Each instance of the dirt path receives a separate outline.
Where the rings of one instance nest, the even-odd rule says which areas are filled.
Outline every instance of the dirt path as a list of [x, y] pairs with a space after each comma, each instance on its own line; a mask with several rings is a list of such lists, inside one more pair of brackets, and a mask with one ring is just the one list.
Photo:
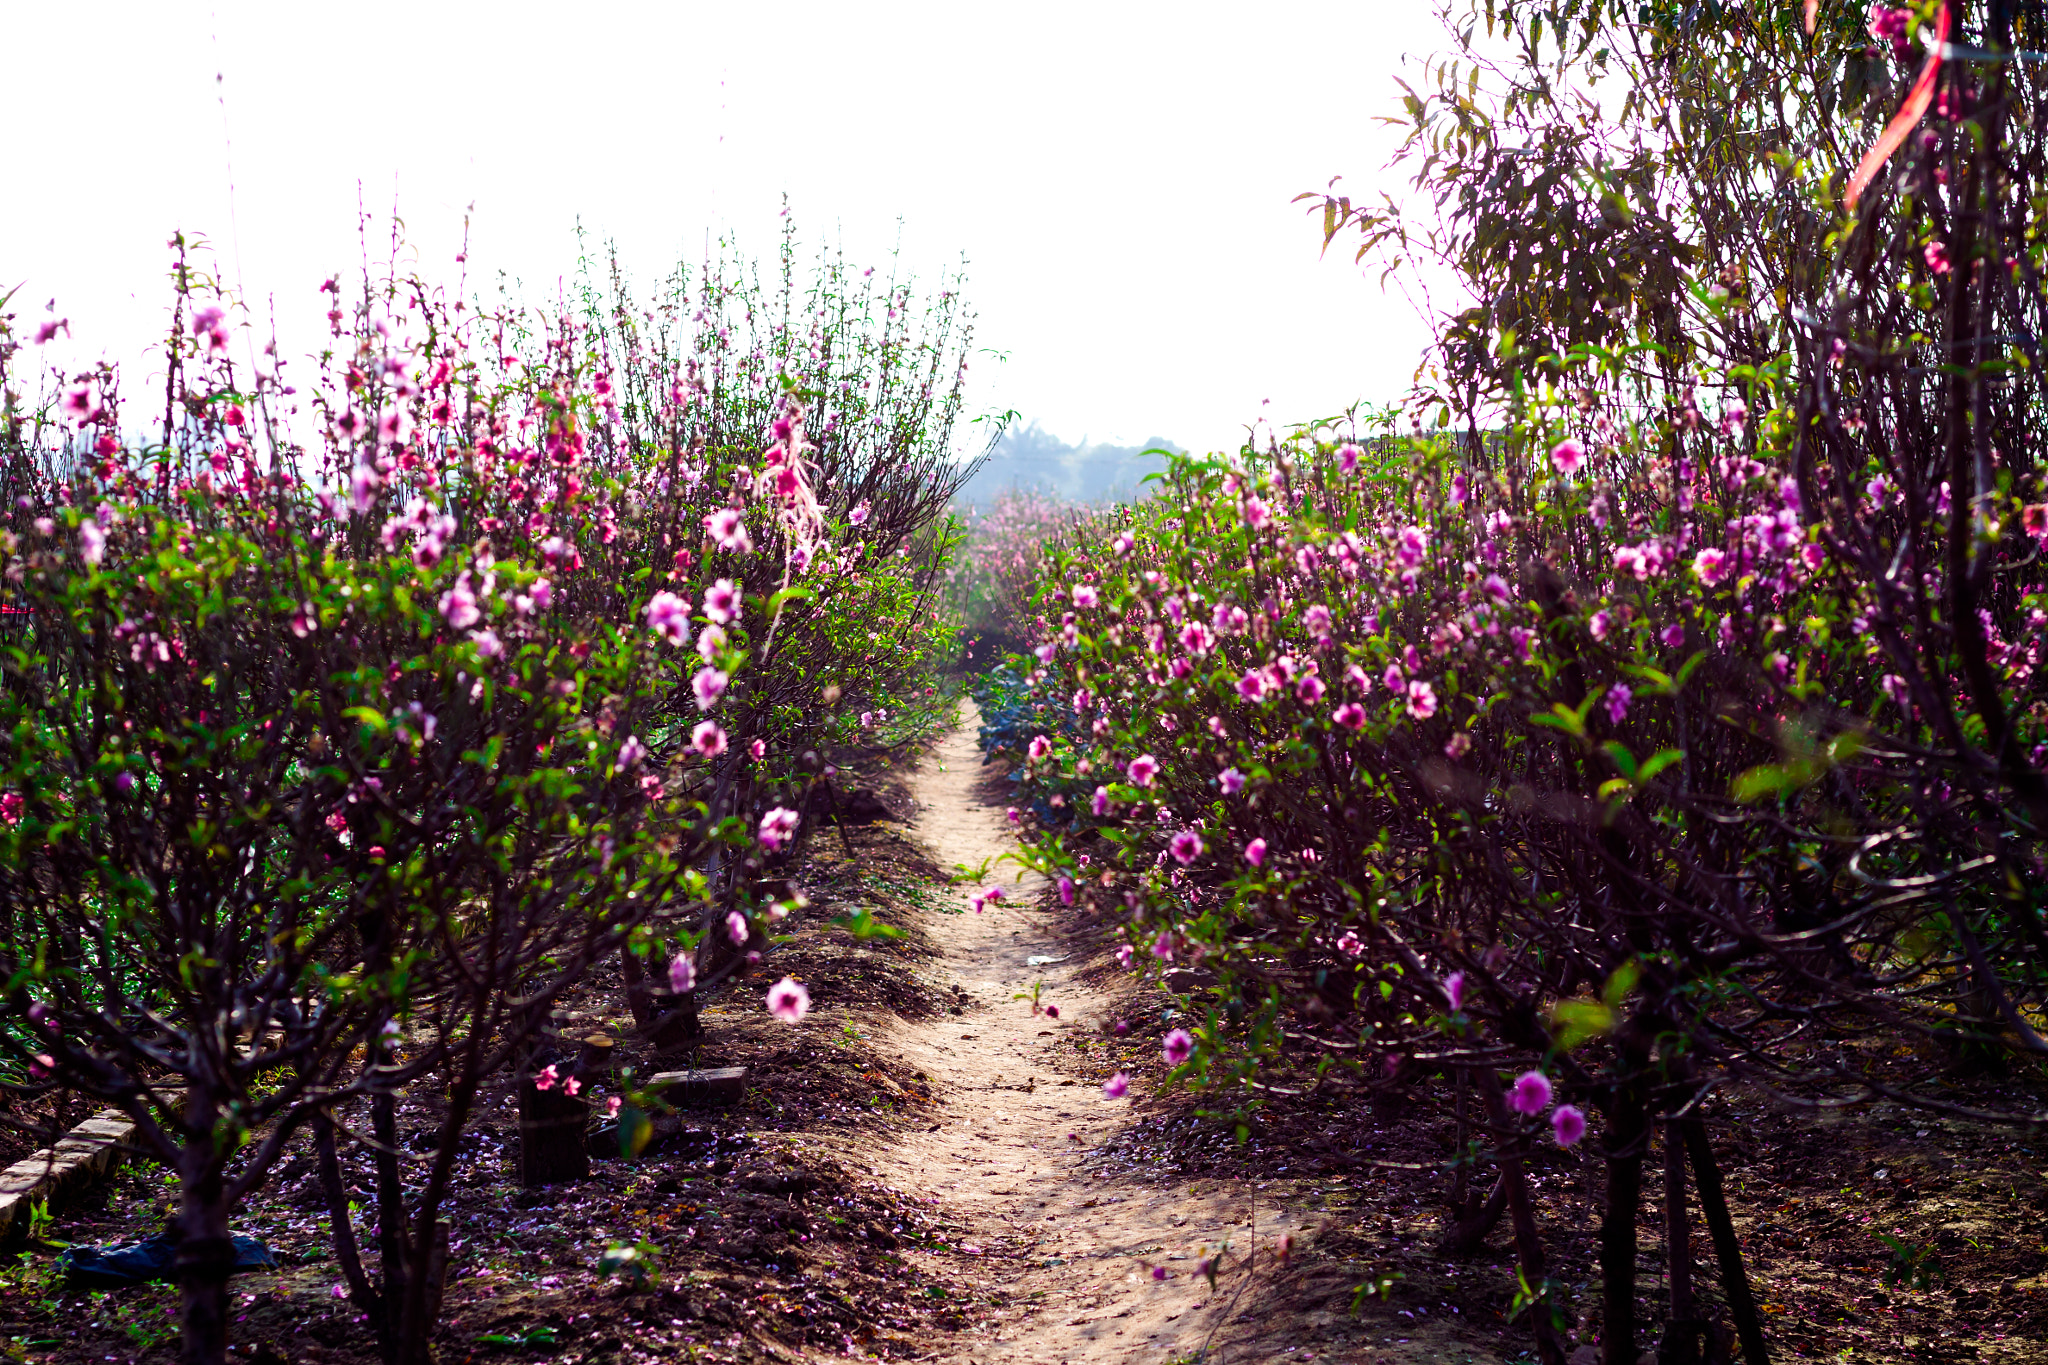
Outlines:
[[[1075, 976], [1067, 955], [1047, 917], [1026, 908], [1044, 884], [1008, 863], [985, 884], [1003, 883], [1006, 899], [983, 914], [943, 915], [933, 930], [957, 983], [974, 1001], [964, 1014], [904, 1028], [893, 1042], [944, 1088], [944, 1118], [936, 1130], [911, 1136], [879, 1160], [884, 1179], [932, 1199], [968, 1224], [987, 1269], [981, 1283], [1010, 1300], [1004, 1308], [972, 1311], [966, 1341], [937, 1346], [927, 1360], [1045, 1365], [1172, 1360], [1194, 1352], [1230, 1310], [1243, 1276], [1227, 1276], [1213, 1305], [1207, 1283], [1192, 1273], [1203, 1251], [1229, 1240], [1236, 1254], [1253, 1241], [1253, 1190], [1206, 1194], [1099, 1179], [1089, 1167], [1090, 1150], [1132, 1119], [1129, 1102], [1104, 1099], [1098, 1077], [1082, 1082], [1056, 1075], [1045, 1063], [1042, 1050], [1064, 1030], [1096, 1028], [1109, 1001]], [[984, 775], [975, 741], [979, 718], [969, 704], [958, 729], [927, 759], [914, 784], [920, 811], [913, 829], [945, 867], [976, 867], [1015, 848], [1002, 812], [977, 794]], [[1271, 1208], [1256, 1210], [1259, 1255], [1297, 1224], [1292, 1215]], [[1038, 982], [1061, 1014], [1048, 1021], [1013, 996]], [[972, 887], [954, 891], [964, 903]]]

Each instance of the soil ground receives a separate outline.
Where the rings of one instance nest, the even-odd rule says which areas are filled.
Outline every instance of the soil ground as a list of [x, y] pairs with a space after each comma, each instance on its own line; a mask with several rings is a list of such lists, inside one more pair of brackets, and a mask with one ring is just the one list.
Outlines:
[[[444, 1365], [500, 1360], [749, 1362], [860, 1358], [1007, 1365], [1170, 1365], [1193, 1362], [1489, 1363], [1522, 1360], [1529, 1337], [1509, 1316], [1515, 1286], [1503, 1228], [1472, 1256], [1438, 1254], [1452, 1132], [1447, 1092], [1428, 1078], [1370, 1108], [1327, 1094], [1276, 1103], [1239, 1133], [1200, 1116], [1197, 1098], [1160, 1091], [1159, 1039], [1188, 1004], [1116, 968], [1104, 936], [999, 860], [1010, 848], [1002, 780], [979, 763], [972, 713], [909, 777], [879, 783], [895, 812], [914, 820], [811, 833], [791, 869], [814, 901], [787, 924], [793, 940], [709, 1005], [702, 1063], [750, 1066], [748, 1095], [736, 1108], [687, 1114], [690, 1131], [633, 1161], [603, 1160], [577, 1185], [522, 1191], [509, 1170], [510, 1111], [500, 1102], [476, 1129], [456, 1200], [457, 1265], [437, 1350]], [[1876, 1108], [1818, 1120], [1735, 1095], [1709, 1117], [1776, 1360], [2048, 1362], [2048, 1140]], [[162, 1171], [142, 1164], [61, 1211], [46, 1242], [0, 1272], [0, 1352], [49, 1363], [170, 1361], [175, 1355], [175, 1293], [162, 1288], [67, 1294], [54, 1272], [54, 1243], [120, 1241], [154, 1232], [173, 1191]], [[241, 1352], [262, 1361], [347, 1365], [373, 1358], [363, 1326], [338, 1298], [307, 1162], [288, 1160], [238, 1220], [280, 1253], [285, 1269], [239, 1279]], [[1544, 1150], [1531, 1166], [1552, 1263], [1591, 1273], [1601, 1170], [1589, 1151]], [[1641, 1315], [1663, 1316], [1661, 1222], [1653, 1174], [1642, 1225]], [[769, 981], [788, 972], [807, 982], [817, 1007], [794, 1028], [768, 1018], [759, 1001]], [[606, 1247], [639, 1240], [656, 1250], [656, 1272], [638, 1289], [594, 1272]], [[624, 1024], [619, 983], [600, 977], [571, 1005], [576, 1025]], [[980, 914], [945, 873], [985, 867], [1006, 896]], [[827, 923], [864, 904], [903, 938], [855, 940]], [[1598, 1304], [1598, 1283], [1572, 1278], [1568, 1305], [1582, 1335]], [[1101, 1082], [1119, 1070], [1132, 1076], [1127, 1098], [1105, 1099]], [[1701, 1282], [1711, 1281], [1704, 1229], [1694, 1224]]]

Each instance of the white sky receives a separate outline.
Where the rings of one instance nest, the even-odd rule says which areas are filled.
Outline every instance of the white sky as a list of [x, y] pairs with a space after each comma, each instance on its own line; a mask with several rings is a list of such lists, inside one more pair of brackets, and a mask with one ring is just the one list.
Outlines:
[[253, 303], [274, 297], [288, 357], [319, 345], [320, 280], [356, 259], [357, 190], [380, 217], [396, 204], [426, 274], [451, 280], [463, 214], [472, 203], [471, 282], [510, 272], [538, 299], [575, 266], [574, 222], [615, 239], [640, 280], [702, 253], [707, 231], [730, 229], [757, 255], [772, 252], [783, 193], [807, 242], [836, 237], [857, 261], [878, 264], [900, 235], [905, 262], [926, 280], [965, 253], [979, 345], [1008, 355], [973, 370], [970, 407], [1017, 410], [1071, 441], [1165, 437], [1196, 448], [1235, 448], [1245, 423], [1326, 415], [1357, 399], [1392, 400], [1405, 391], [1426, 334], [1407, 301], [1352, 265], [1348, 243], [1320, 260], [1317, 222], [1289, 200], [1341, 173], [1354, 198], [1379, 186], [1395, 133], [1375, 120], [1398, 110], [1394, 74], [1441, 44], [1428, 2], [1412, 4], [721, 4], [159, 3], [9, 6], [5, 63], [11, 105], [7, 212], [0, 216], [0, 292], [23, 282], [12, 309], [33, 326], [53, 295], [83, 354], [130, 360], [162, 323], [171, 229], [208, 233]]

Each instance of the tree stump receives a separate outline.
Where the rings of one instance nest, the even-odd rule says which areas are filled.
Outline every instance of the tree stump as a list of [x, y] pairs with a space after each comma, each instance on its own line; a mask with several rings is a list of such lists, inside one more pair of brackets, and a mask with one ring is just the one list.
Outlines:
[[521, 1183], [528, 1187], [578, 1180], [588, 1177], [590, 1167], [586, 1133], [590, 1109], [580, 1097], [565, 1094], [559, 1082], [542, 1091], [533, 1076], [521, 1077], [517, 1087], [519, 1118], [519, 1170]]

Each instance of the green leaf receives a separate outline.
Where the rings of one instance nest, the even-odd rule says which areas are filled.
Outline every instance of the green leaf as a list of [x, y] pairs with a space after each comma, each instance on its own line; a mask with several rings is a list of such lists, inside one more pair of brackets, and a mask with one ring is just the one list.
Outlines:
[[1613, 1009], [1602, 1001], [1573, 999], [1558, 1002], [1552, 1012], [1552, 1025], [1557, 1045], [1568, 1052], [1593, 1037], [1603, 1036], [1612, 1031], [1615, 1021]]

